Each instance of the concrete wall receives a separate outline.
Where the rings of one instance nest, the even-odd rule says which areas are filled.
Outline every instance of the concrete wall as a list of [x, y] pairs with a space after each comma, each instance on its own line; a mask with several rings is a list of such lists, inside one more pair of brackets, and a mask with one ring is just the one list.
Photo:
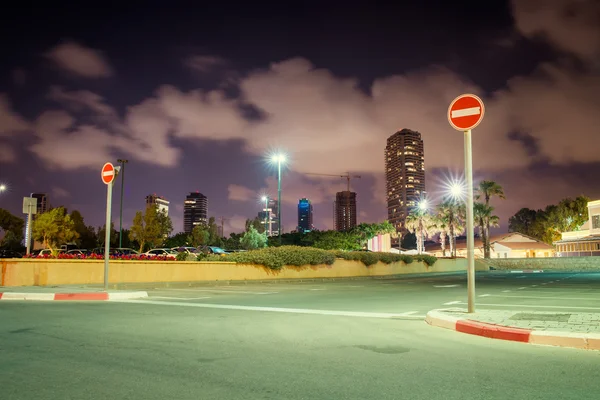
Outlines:
[[[408, 264], [400, 263], [387, 264], [379, 263], [367, 268], [362, 262], [339, 259], [331, 266], [323, 265], [300, 267], [287, 266], [278, 271], [261, 266], [221, 262], [196, 262], [121, 261], [116, 260], [110, 261], [109, 276], [109, 283], [182, 282], [263, 280], [278, 279], [300, 279], [379, 276], [402, 274], [463, 271], [467, 268], [465, 259], [439, 259], [431, 268], [420, 262]], [[77, 284], [103, 284], [104, 261], [92, 260], [52, 260], [30, 259], [6, 259], [1, 261], [2, 274], [0, 286], [43, 286]]]
[[600, 271], [600, 257], [554, 257], [552, 258], [530, 258], [508, 259], [499, 259], [479, 260], [479, 262], [498, 270], [552, 270], [575, 271], [589, 271], [593, 270]]

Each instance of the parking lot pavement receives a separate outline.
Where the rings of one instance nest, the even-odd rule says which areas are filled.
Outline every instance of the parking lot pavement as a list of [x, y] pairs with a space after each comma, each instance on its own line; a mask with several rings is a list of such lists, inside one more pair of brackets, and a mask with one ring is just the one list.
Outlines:
[[[138, 301], [159, 305], [185, 306], [190, 307], [244, 309], [250, 311], [306, 312], [313, 313], [320, 311], [324, 313], [361, 313], [366, 315], [423, 319], [429, 310], [452, 307], [462, 307], [466, 305], [466, 273], [458, 273], [453, 275], [408, 277], [381, 277], [373, 279], [344, 280], [316, 282], [250, 283], [181, 288], [147, 289], [149, 298]], [[600, 312], [600, 273], [529, 273], [488, 272], [476, 274], [476, 309], [502, 310], [575, 311], [590, 313]]]

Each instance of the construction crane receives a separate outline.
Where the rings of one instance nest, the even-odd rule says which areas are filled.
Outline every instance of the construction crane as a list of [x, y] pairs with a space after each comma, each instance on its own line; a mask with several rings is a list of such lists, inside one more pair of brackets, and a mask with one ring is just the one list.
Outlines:
[[347, 180], [347, 190], [349, 193], [350, 189], [350, 179], [356, 178], [359, 179], [362, 177], [358, 175], [352, 175], [348, 172], [344, 175], [327, 174], [311, 173], [306, 173], [306, 175], [323, 176], [335, 177], [344, 178]]

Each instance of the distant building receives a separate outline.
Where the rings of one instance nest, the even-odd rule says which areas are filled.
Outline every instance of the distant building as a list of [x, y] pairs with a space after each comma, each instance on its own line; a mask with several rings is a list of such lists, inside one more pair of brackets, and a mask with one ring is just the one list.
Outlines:
[[335, 215], [335, 230], [340, 231], [349, 231], [357, 225], [357, 220], [356, 193], [349, 191], [344, 191], [336, 193], [336, 200], [334, 205]]
[[184, 205], [184, 233], [191, 233], [194, 227], [203, 224], [207, 224], [208, 220], [207, 215], [208, 202], [207, 197], [199, 192], [191, 192], [186, 198]]
[[297, 232], [308, 232], [314, 229], [313, 224], [313, 207], [310, 201], [306, 198], [299, 199], [298, 208], [298, 221]]
[[270, 198], [267, 204], [267, 208], [264, 208], [266, 206], [263, 204], [263, 209], [258, 213], [258, 217], [262, 224], [265, 225], [265, 230], [268, 236], [277, 236], [278, 234], [277, 214], [278, 210], [278, 201]]
[[153, 205], [157, 205], [159, 211], [161, 211], [167, 215], [168, 217], [169, 209], [169, 203], [171, 203], [164, 198], [165, 197], [157, 196], [156, 194], [153, 194], [146, 196], [146, 206]]
[[396, 227], [397, 232], [404, 232], [405, 219], [417, 205], [420, 199], [425, 197], [424, 143], [419, 132], [406, 129], [402, 129], [388, 138], [385, 150], [385, 164], [388, 217], [389, 222]]
[[44, 193], [34, 193], [30, 196], [37, 199], [37, 214], [40, 214], [45, 212], [49, 210], [47, 209], [49, 208], [47, 195]]
[[565, 257], [584, 256], [600, 256], [600, 200], [596, 200], [588, 202], [588, 219], [577, 231], [567, 232], [562, 232], [560, 240], [553, 243], [556, 246], [557, 256]]

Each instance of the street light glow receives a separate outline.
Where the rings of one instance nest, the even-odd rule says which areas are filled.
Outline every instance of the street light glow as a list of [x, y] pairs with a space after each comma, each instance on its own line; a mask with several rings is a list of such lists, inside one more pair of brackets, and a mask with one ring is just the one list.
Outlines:
[[278, 154], [274, 154], [271, 158], [271, 159], [273, 162], [284, 163], [286, 160], [286, 158], [284, 154], [280, 153]]
[[268, 197], [264, 195], [261, 197], [261, 201], [266, 202], [268, 198]]
[[7, 190], [7, 186], [4, 184], [0, 184], [0, 192], [3, 192]]
[[421, 211], [423, 211], [427, 209], [428, 207], [428, 201], [426, 199], [422, 199], [424, 200], [419, 201], [418, 206]]
[[452, 184], [450, 188], [450, 192], [453, 197], [461, 197], [464, 192], [464, 191], [461, 185], [455, 182], [455, 183]]

